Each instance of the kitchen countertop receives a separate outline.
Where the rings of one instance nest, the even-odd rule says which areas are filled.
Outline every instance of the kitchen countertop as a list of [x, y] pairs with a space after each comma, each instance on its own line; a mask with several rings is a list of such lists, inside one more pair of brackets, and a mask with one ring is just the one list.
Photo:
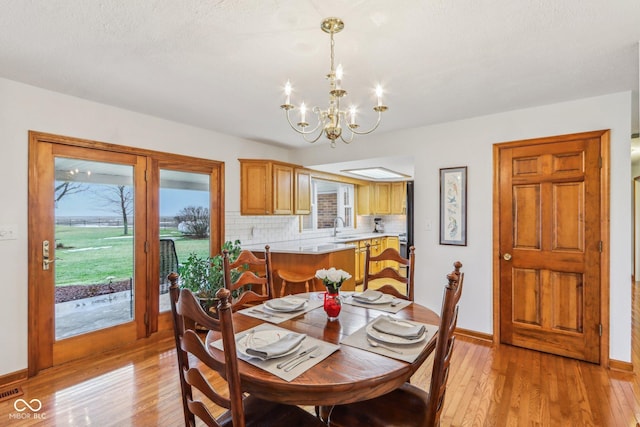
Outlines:
[[[398, 233], [346, 233], [342, 235], [339, 232], [336, 237], [327, 237], [268, 243], [271, 253], [308, 254], [308, 255], [319, 254], [323, 254], [346, 250], [353, 250], [357, 246], [348, 242], [384, 237], [398, 236]], [[253, 244], [251, 245], [242, 245], [242, 249], [245, 249], [257, 252], [264, 252], [265, 244]]]
[[[324, 239], [310, 239], [306, 240], [301, 240], [269, 243], [271, 253], [311, 254], [322, 254], [346, 250], [353, 250], [356, 246], [352, 244], [344, 243], [336, 243], [332, 240]], [[264, 252], [265, 244], [259, 244], [257, 245], [242, 245], [242, 249], [246, 249], [258, 252]]]

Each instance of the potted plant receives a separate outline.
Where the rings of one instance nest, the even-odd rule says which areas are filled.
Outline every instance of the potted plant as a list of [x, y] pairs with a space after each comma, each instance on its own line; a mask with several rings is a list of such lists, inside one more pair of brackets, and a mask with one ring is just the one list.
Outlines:
[[[216, 303], [215, 293], [224, 286], [223, 256], [220, 254], [210, 257], [204, 257], [195, 253], [191, 253], [183, 264], [179, 267], [180, 283], [181, 287], [191, 290], [199, 300], [204, 310], [208, 312], [215, 311]], [[222, 251], [227, 250], [232, 263], [241, 253], [240, 240], [234, 241], [226, 241], [222, 247]], [[238, 271], [231, 271], [232, 280], [241, 273]]]

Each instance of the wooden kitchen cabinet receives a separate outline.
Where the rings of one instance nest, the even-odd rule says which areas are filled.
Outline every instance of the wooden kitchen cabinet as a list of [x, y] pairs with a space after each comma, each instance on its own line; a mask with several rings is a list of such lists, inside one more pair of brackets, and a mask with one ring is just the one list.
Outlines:
[[271, 214], [271, 183], [272, 179], [271, 168], [271, 163], [259, 160], [240, 160], [241, 166], [241, 215], [262, 215]]
[[294, 214], [298, 215], [302, 214], [303, 215], [310, 214], [312, 206], [311, 195], [311, 173], [307, 170], [299, 168], [295, 168], [294, 204]]
[[372, 207], [373, 200], [375, 196], [373, 195], [374, 189], [373, 184], [369, 185], [358, 185], [356, 190], [357, 192], [357, 215], [369, 215], [373, 214]]
[[391, 182], [391, 200], [390, 205], [391, 214], [396, 215], [406, 214], [406, 181], [402, 181], [398, 182]]
[[357, 185], [357, 215], [377, 215], [406, 214], [406, 184], [403, 180], [397, 182], [380, 182], [362, 185]]
[[241, 166], [241, 215], [293, 215], [294, 207], [293, 199], [294, 191], [294, 165], [265, 160], [239, 159]]
[[374, 203], [373, 214], [378, 215], [386, 215], [391, 214], [391, 182], [380, 182], [374, 184]]
[[293, 214], [293, 187], [294, 183], [293, 170], [292, 166], [276, 163], [272, 163], [272, 186], [273, 214], [280, 215], [289, 215]]

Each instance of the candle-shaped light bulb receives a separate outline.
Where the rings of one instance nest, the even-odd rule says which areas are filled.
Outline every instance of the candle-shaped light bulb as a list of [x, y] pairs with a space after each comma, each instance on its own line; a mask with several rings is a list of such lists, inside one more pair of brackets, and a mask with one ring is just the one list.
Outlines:
[[304, 102], [303, 102], [300, 107], [300, 121], [301, 123], [305, 123], [306, 113], [306, 106]]
[[290, 81], [288, 80], [285, 85], [285, 90], [286, 100], [285, 104], [288, 105], [290, 104], [291, 86]]
[[382, 95], [383, 91], [381, 86], [379, 85], [377, 85], [375, 90], [377, 98], [377, 104], [378, 106], [382, 106]]
[[342, 79], [343, 75], [343, 69], [341, 64], [339, 64], [336, 69], [336, 78], [339, 82]]
[[355, 124], [356, 111], [356, 107], [355, 106], [351, 106], [350, 109], [350, 124]]

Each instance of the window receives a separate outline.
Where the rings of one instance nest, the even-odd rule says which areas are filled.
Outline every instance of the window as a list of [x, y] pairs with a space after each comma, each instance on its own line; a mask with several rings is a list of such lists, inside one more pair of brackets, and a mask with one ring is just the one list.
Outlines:
[[303, 217], [302, 226], [304, 231], [331, 229], [335, 227], [337, 220], [337, 226], [345, 228], [353, 228], [354, 224], [354, 186], [350, 184], [314, 179], [311, 180], [312, 206], [311, 214]]

